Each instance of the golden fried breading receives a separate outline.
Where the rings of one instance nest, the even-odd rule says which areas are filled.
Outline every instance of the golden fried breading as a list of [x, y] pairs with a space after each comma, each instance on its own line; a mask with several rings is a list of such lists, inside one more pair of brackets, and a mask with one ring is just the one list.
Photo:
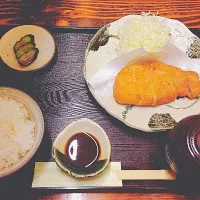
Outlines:
[[200, 93], [200, 83], [198, 74], [196, 72], [188, 71], [184, 71], [176, 67], [167, 65], [161, 62], [157, 61], [150, 61], [145, 63], [142, 65], [134, 64], [126, 67], [121, 70], [116, 77], [114, 84], [114, 93], [113, 91], [114, 98], [119, 104], [123, 104], [143, 106], [155, 106], [168, 103], [174, 100], [178, 97], [184, 97], [186, 96], [191, 99], [196, 98]]

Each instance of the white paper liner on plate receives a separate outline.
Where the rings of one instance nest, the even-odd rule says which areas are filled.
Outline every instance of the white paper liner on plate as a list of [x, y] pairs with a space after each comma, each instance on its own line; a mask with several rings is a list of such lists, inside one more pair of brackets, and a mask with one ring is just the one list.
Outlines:
[[111, 61], [103, 67], [93, 76], [88, 80], [87, 81], [92, 88], [96, 94], [103, 96], [113, 96], [113, 86], [115, 78], [119, 71], [126, 66], [132, 64], [140, 64], [145, 62], [146, 61], [161, 61], [165, 63], [166, 64], [175, 66], [180, 68], [183, 70], [189, 70], [194, 71], [200, 74], [200, 66], [197, 61], [193, 60], [190, 58], [183, 52], [178, 48], [171, 43], [169, 41], [161, 50], [161, 51], [154, 53], [149, 53], [142, 48], [137, 49], [127, 54], [121, 56]]

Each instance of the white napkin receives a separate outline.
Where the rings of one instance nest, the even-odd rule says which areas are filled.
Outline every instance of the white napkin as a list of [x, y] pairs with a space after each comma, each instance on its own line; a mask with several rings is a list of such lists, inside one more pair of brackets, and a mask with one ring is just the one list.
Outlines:
[[103, 187], [101, 186], [108, 187], [122, 187], [122, 180], [119, 180], [115, 172], [116, 170], [120, 171], [121, 169], [121, 162], [110, 162], [108, 166], [103, 172], [96, 176], [90, 178], [84, 179], [77, 179], [70, 176], [65, 172], [58, 167], [55, 162], [36, 162], [35, 167], [34, 176], [32, 186], [34, 188], [43, 188], [64, 187], [68, 188], [73, 187], [96, 187], [98, 186]]

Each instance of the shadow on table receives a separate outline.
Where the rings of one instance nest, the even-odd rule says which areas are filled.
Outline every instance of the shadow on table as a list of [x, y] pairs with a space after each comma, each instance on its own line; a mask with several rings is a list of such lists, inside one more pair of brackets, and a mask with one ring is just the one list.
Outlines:
[[30, 162], [17, 172], [7, 177], [0, 179], [0, 199], [5, 200], [16, 199], [18, 200], [29, 199], [28, 196], [30, 192], [32, 181], [34, 170], [34, 161], [30, 161]]

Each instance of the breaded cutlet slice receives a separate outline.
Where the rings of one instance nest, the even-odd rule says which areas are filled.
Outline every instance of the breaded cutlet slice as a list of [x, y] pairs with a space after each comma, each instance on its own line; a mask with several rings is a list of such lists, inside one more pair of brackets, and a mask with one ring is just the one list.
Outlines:
[[174, 86], [176, 89], [178, 98], [179, 97], [183, 97], [187, 96], [187, 95], [189, 91], [188, 81], [187, 74], [182, 70], [176, 67], [164, 64], [163, 62], [157, 61], [149, 61], [144, 63], [144, 66], [146, 66], [152, 70], [153, 69], [157, 71], [158, 70], [162, 71], [159, 73], [164, 73], [164, 72], [169, 74], [169, 78], [171, 78], [173, 80]]
[[137, 80], [133, 77], [137, 70], [139, 74], [140, 72], [138, 71], [143, 70], [143, 67], [139, 65], [136, 65], [134, 68], [130, 66], [128, 66], [124, 68], [120, 71], [116, 77], [114, 84], [114, 90], [113, 92], [114, 98], [118, 104], [124, 104], [137, 105], [140, 101], [141, 97], [138, 86], [137, 86], [136, 82]]
[[150, 85], [153, 92], [154, 98], [154, 102], [152, 105], [152, 106], [156, 106], [162, 104], [168, 103], [176, 99], [177, 95], [177, 93], [176, 88], [175, 88], [173, 79], [172, 74], [169, 67], [163, 63], [158, 61], [149, 61], [144, 63], [144, 66], [149, 72]]
[[168, 103], [173, 101], [176, 99], [177, 95], [177, 93], [172, 80], [171, 80], [166, 73], [166, 75], [162, 75], [156, 74], [152, 76], [151, 79], [152, 80], [150, 85], [153, 92], [154, 98], [154, 103], [150, 106], [155, 106]]
[[187, 71], [188, 83], [189, 89], [188, 96], [187, 94], [188, 98], [193, 99], [199, 96], [200, 94], [200, 84], [199, 77], [197, 73], [192, 71]]
[[174, 80], [174, 84], [177, 91], [177, 96], [180, 97], [184, 97], [188, 95], [189, 91], [188, 81], [187, 72], [182, 70], [178, 68], [173, 66], [168, 66], [171, 68], [173, 80]]
[[137, 66], [136, 68], [135, 65], [130, 66], [130, 67], [133, 71], [133, 76], [132, 76], [134, 79], [139, 91], [139, 94], [141, 98], [138, 104], [136, 105], [148, 106], [153, 104], [154, 100], [153, 92], [150, 86], [151, 82], [151, 79], [149, 78], [150, 74], [148, 70], [147, 70], [142, 66], [139, 67], [139, 71]]

